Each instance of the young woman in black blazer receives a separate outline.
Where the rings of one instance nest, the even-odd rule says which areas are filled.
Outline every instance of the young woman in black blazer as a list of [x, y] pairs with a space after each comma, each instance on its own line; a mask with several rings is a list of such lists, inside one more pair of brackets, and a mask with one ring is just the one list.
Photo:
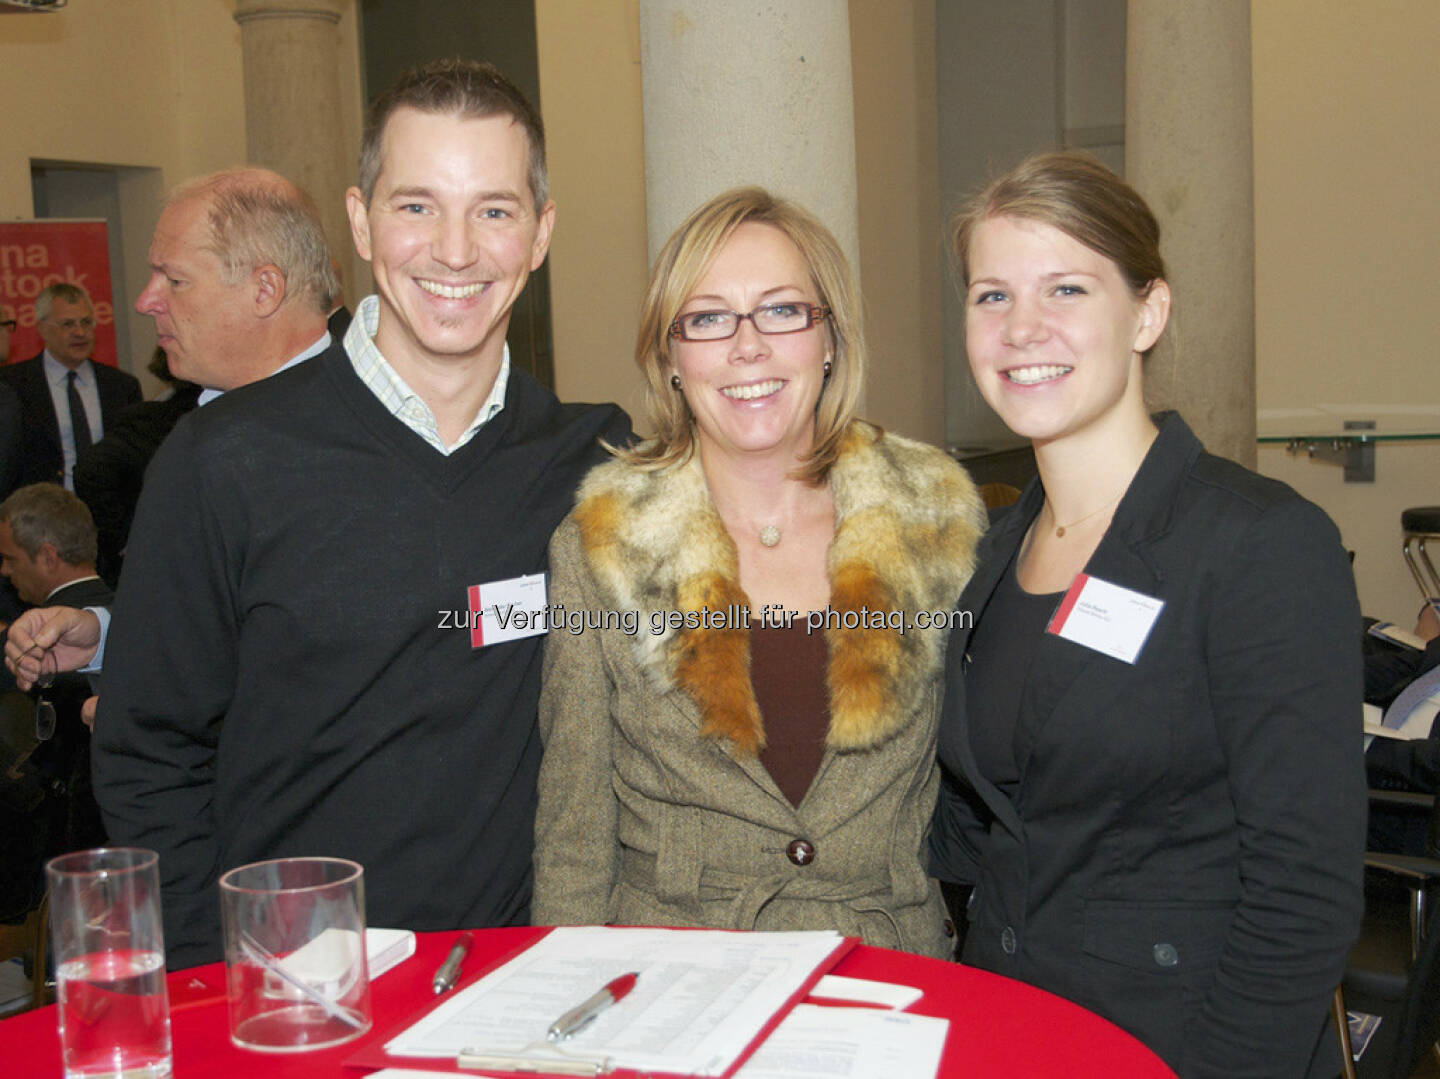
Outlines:
[[952, 234], [965, 291], [968, 358], [982, 394], [1012, 430], [1032, 440], [1040, 476], [981, 543], [980, 566], [958, 602], [976, 621], [951, 636], [940, 752], [947, 775], [933, 838], [937, 877], [973, 886], [964, 960], [1066, 996], [1136, 1034], [1184, 1077], [1334, 1075], [1340, 1060], [1325, 1032], [1328, 1003], [1359, 925], [1365, 811], [1356, 597], [1346, 555], [1327, 516], [1284, 485], [1207, 454], [1178, 414], [1149, 415], [1142, 392], [1144, 357], [1162, 336], [1171, 305], [1155, 219], [1138, 194], [1102, 166], [1081, 154], [1055, 153], [1030, 159], [989, 187], [959, 214]]

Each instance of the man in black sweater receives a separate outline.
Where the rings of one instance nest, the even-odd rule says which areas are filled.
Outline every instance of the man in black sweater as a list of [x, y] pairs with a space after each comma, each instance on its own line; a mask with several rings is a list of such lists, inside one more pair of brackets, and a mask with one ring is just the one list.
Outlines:
[[207, 961], [219, 955], [217, 875], [247, 861], [301, 853], [350, 857], [366, 866], [368, 921], [422, 930], [523, 923], [528, 915], [532, 826], [540, 745], [534, 724], [543, 636], [515, 637], [494, 618], [510, 593], [531, 591], [545, 568], [548, 536], [569, 508], [578, 479], [603, 454], [597, 440], [624, 441], [629, 423], [615, 407], [567, 406], [510, 363], [504, 338], [513, 302], [547, 251], [554, 210], [546, 197], [540, 118], [514, 87], [488, 65], [448, 60], [410, 73], [372, 105], [362, 152], [361, 184], [346, 194], [355, 244], [374, 270], [378, 295], [362, 301], [344, 341], [306, 363], [231, 394], [182, 420], [153, 461], [138, 510], [108, 647], [95, 742], [95, 785], [113, 841], [159, 850], [170, 966]]

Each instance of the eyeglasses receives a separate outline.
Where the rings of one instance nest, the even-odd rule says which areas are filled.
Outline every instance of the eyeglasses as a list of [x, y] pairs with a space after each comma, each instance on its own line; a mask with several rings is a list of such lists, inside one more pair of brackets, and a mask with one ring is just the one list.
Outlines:
[[35, 711], [35, 736], [38, 742], [49, 741], [55, 734], [57, 727], [57, 714], [54, 704], [46, 698], [42, 696], [37, 699]]
[[65, 332], [71, 332], [78, 328], [84, 330], [91, 330], [94, 325], [94, 320], [90, 317], [76, 319], [54, 320], [46, 319], [48, 323], [61, 329]]
[[689, 341], [715, 341], [729, 339], [737, 333], [740, 321], [748, 319], [759, 333], [770, 335], [779, 335], [805, 331], [832, 314], [829, 306], [798, 302], [763, 304], [744, 314], [728, 310], [714, 310], [690, 312], [677, 316], [668, 327], [668, 338]]
[[6, 319], [4, 320], [0, 320], [0, 328], [13, 333], [17, 328], [19, 322], [15, 319]]

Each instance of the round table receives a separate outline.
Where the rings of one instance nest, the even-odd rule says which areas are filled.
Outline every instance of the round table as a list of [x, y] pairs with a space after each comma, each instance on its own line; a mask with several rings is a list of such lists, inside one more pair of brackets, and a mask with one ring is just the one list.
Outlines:
[[[1174, 1076], [1172, 1071], [1132, 1036], [1074, 1004], [1026, 984], [972, 968], [881, 948], [858, 946], [839, 962], [832, 973], [915, 986], [925, 995], [907, 1011], [950, 1020], [940, 1076], [1025, 1077], [1061, 1075], [1074, 1079], [1121, 1079]], [[333, 1049], [286, 1055], [259, 1054], [234, 1047], [228, 1038], [222, 963], [169, 973], [174, 1072], [177, 1079], [218, 1079], [347, 1076], [361, 1077], [365, 1071], [342, 1066], [365, 1043], [384, 1040], [413, 1021], [434, 998], [429, 984], [457, 933], [418, 933], [417, 954], [377, 979], [371, 988], [375, 1024], [366, 1037]], [[60, 1079], [62, 1072], [54, 1005], [0, 1021], [0, 1072], [28, 1079]], [[477, 930], [461, 986], [539, 937], [545, 928]]]

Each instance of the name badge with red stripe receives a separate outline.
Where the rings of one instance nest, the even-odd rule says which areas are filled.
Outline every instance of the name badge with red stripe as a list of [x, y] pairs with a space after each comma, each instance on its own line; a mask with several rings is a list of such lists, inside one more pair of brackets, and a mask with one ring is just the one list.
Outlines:
[[1081, 573], [1077, 574], [1047, 628], [1047, 632], [1131, 664], [1136, 661], [1164, 605], [1163, 600]]
[[548, 630], [548, 615], [546, 575], [541, 573], [470, 586], [467, 590], [469, 617], [468, 623], [472, 650], [506, 641], [545, 634]]

